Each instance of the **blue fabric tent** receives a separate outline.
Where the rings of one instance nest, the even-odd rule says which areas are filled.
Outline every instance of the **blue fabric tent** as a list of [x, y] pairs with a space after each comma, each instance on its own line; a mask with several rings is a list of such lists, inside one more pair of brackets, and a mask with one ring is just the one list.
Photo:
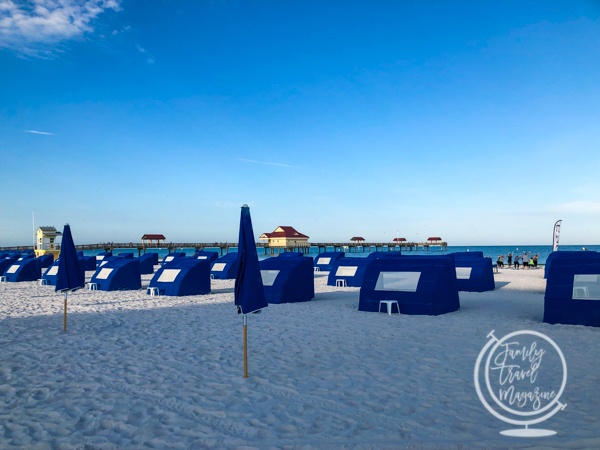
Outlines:
[[301, 252], [280, 252], [277, 257], [286, 258], [290, 258], [305, 257], [303, 253]]
[[156, 253], [148, 253], [140, 256], [138, 259], [140, 263], [140, 274], [150, 274], [154, 273], [154, 262]]
[[163, 258], [161, 265], [162, 264], [163, 265], [167, 264], [171, 262], [176, 258], [186, 257], [186, 256], [185, 252], [173, 252], [168, 254]]
[[208, 260], [211, 264], [219, 257], [219, 253], [215, 251], [196, 251], [194, 255], [196, 259], [204, 260]]
[[[544, 302], [544, 322], [554, 324], [570, 324], [600, 327], [600, 253], [593, 256], [588, 256], [584, 259], [574, 258], [568, 255], [554, 257], [548, 273]], [[571, 253], [569, 252], [554, 252], [558, 253]]]
[[108, 251], [109, 252], [102, 252], [96, 255], [96, 265], [97, 267], [103, 262], [105, 258], [109, 257], [113, 257], [112, 252]]
[[336, 286], [338, 280], [346, 280], [347, 286], [356, 287], [360, 287], [362, 284], [365, 272], [368, 266], [376, 258], [348, 257], [343, 257], [334, 262], [328, 276], [328, 286]]
[[334, 266], [337, 261], [345, 256], [345, 252], [322, 252], [315, 258], [314, 263], [314, 268], [316, 268], [320, 271], [325, 271], [330, 272]]
[[7, 253], [3, 259], [0, 259], [0, 275], [4, 275], [4, 273], [14, 262], [18, 260], [20, 255], [12, 253], [13, 254]]
[[438, 315], [458, 310], [460, 306], [454, 261], [451, 256], [405, 256], [398, 258], [374, 258], [367, 268], [360, 292], [359, 303], [359, 311], [379, 312], [380, 300], [397, 300], [402, 314], [415, 315]]
[[[43, 274], [41, 278], [46, 280], [46, 284], [54, 286], [56, 285], [56, 279], [58, 271], [60, 258], [58, 258], [53, 264], [46, 269]], [[79, 256], [79, 267], [82, 272], [82, 278], [85, 279], [85, 270], [95, 270], [95, 257], [86, 257]], [[92, 269], [86, 269], [85, 265], [88, 264], [89, 265], [90, 258], [94, 268]]]
[[173, 261], [159, 268], [153, 277], [150, 282], [149, 287], [156, 287], [161, 295], [172, 296], [203, 295], [211, 293], [210, 268], [210, 263], [206, 260], [200, 260], [193, 258], [182, 258], [176, 257]]
[[[452, 253], [448, 255], [454, 259], [458, 290], [460, 291], [477, 292], [493, 291], [495, 288], [495, 283], [493, 271], [494, 266], [491, 258], [484, 258], [482, 252], [463, 252], [458, 253]], [[477, 253], [481, 253], [481, 256], [473, 255]]]
[[159, 256], [157, 252], [148, 252], [143, 255], [151, 255], [153, 265], [158, 265], [159, 263]]
[[484, 258], [483, 251], [465, 251], [463, 252], [453, 252], [448, 255], [452, 255], [455, 259], [460, 258]]
[[211, 274], [214, 279], [234, 279], [237, 273], [238, 265], [238, 256], [239, 256], [237, 252], [233, 252], [216, 259], [211, 266]]
[[54, 260], [54, 255], [50, 253], [45, 255], [41, 255], [37, 258], [40, 260], [40, 265], [42, 269], [43, 269], [47, 268], [53, 264]]
[[95, 271], [97, 267], [96, 264], [96, 257], [94, 256], [90, 256], [78, 255], [79, 258], [84, 267], [85, 272], [86, 271]]
[[54, 286], [56, 285], [56, 277], [58, 272], [59, 264], [59, 259], [55, 260], [52, 265], [45, 270], [41, 278], [45, 280], [46, 280], [46, 284]]
[[263, 286], [268, 303], [274, 304], [309, 301], [315, 296], [314, 289], [314, 273], [312, 259], [311, 257], [291, 258], [272, 257], [259, 262]]
[[18, 260], [13, 262], [4, 272], [4, 276], [7, 276], [7, 281], [12, 282], [35, 281], [41, 277], [41, 269], [40, 260], [36, 258], [19, 258]]
[[141, 288], [141, 282], [140, 263], [138, 258], [131, 259], [117, 258], [108, 260], [103, 266], [97, 268], [91, 279], [91, 283], [96, 283], [99, 290], [109, 291], [122, 290], [136, 290]]
[[566, 259], [570, 259], [574, 262], [581, 261], [594, 260], [600, 257], [600, 253], [595, 251], [555, 251], [550, 253], [546, 259], [544, 270], [544, 278], [548, 278], [548, 274], [550, 269], [553, 262], [556, 258]]

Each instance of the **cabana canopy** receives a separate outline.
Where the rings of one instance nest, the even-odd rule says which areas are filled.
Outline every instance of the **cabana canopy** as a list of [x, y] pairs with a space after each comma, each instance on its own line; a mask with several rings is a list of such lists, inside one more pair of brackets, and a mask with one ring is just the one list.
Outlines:
[[141, 288], [141, 283], [140, 262], [138, 258], [129, 259], [119, 258], [115, 258], [109, 260], [104, 264], [98, 268], [92, 277], [91, 282], [96, 283], [99, 290], [107, 291], [124, 290], [136, 290]]
[[314, 279], [312, 262], [312, 258], [308, 257], [286, 258], [272, 257], [259, 262], [261, 275], [267, 302], [273, 304], [310, 301], [314, 296]]
[[446, 256], [403, 256], [394, 257], [373, 258], [367, 268], [360, 292], [359, 303], [359, 311], [379, 312], [380, 300], [397, 300], [400, 309], [400, 313], [412, 315], [438, 315], [458, 310], [460, 306], [454, 263], [452, 257]]
[[491, 258], [483, 258], [483, 252], [457, 252], [449, 255], [454, 259], [458, 290], [461, 291], [478, 292], [493, 291], [495, 288], [495, 284], [493, 272], [493, 266]]
[[362, 237], [353, 237], [349, 240], [352, 242], [363, 242], [366, 240]]
[[149, 287], [156, 287], [160, 295], [173, 296], [202, 295], [211, 293], [210, 268], [210, 261], [186, 257], [184, 258], [176, 258], [170, 263], [159, 268], [149, 284]]
[[437, 242], [442, 241], [442, 238], [440, 237], [429, 237], [427, 240], [427, 242]]
[[367, 267], [373, 259], [372, 258], [352, 257], [343, 257], [334, 262], [329, 273], [327, 285], [332, 286], [336, 286], [339, 280], [345, 280], [347, 285], [351, 287], [360, 287], [362, 284], [364, 275]]
[[9, 282], [34, 281], [38, 280], [41, 275], [41, 269], [40, 260], [36, 258], [20, 258], [16, 261], [5, 270], [4, 274]]
[[554, 252], [566, 254], [553, 256], [552, 264], [548, 271], [544, 303], [544, 314], [543, 321], [552, 324], [569, 324], [600, 327], [600, 254], [596, 252], [580, 252], [584, 253], [592, 253], [583, 259], [575, 259], [566, 252]]
[[145, 253], [147, 254], [140, 255], [138, 259], [140, 263], [140, 274], [153, 274], [154, 272], [155, 258], [157, 261], [157, 253]]
[[332, 268], [339, 259], [345, 257], [345, 252], [323, 252], [316, 257], [314, 261], [314, 268], [318, 268], [319, 271], [325, 271], [330, 272]]
[[219, 257], [219, 253], [215, 251], [196, 251], [194, 255], [195, 258], [201, 260], [207, 260], [211, 263], [215, 261]]
[[171, 262], [176, 258], [186, 257], [186, 254], [183, 252], [173, 252], [168, 254], [164, 257], [162, 261], [162, 265], [164, 265]]
[[239, 256], [237, 252], [231, 252], [233, 253], [228, 253], [221, 257], [216, 259], [211, 266], [211, 274], [214, 279], [235, 279], [237, 274], [238, 260], [238, 256]]

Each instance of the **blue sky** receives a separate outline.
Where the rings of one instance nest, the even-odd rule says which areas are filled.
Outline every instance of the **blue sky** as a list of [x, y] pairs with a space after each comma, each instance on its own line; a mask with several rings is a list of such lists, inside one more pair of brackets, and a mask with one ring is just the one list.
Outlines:
[[550, 244], [555, 220], [562, 219], [561, 244], [600, 244], [600, 1], [462, 2], [430, 1], [232, 1], [46, 0], [30, 1], [0, 0], [0, 246], [32, 243], [32, 211], [36, 226], [70, 223], [76, 243], [139, 242], [143, 233], [162, 233], [172, 242], [237, 241], [240, 205], [250, 205], [256, 235], [289, 224], [315, 241], [346, 241], [357, 235], [375, 242], [404, 237], [413, 242], [439, 235], [451, 245]]

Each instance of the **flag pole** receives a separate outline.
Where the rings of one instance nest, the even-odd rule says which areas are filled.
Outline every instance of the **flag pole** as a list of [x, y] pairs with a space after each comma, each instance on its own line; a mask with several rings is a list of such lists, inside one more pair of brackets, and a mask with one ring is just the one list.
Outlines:
[[64, 304], [64, 332], [66, 332], [67, 328], [67, 299], [68, 291], [65, 291]]
[[244, 378], [248, 378], [248, 370], [247, 349], [247, 315], [243, 313], [243, 344], [244, 350], [243, 348], [244, 354]]

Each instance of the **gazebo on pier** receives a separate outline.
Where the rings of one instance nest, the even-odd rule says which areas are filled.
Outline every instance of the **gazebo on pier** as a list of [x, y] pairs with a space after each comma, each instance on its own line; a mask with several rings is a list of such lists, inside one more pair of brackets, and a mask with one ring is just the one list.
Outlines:
[[153, 246], [157, 247], [161, 247], [161, 240], [162, 242], [162, 246], [166, 246], [165, 245], [166, 237], [162, 234], [144, 234], [141, 239], [142, 239], [143, 247], [145, 248], [148, 246], [153, 247]]

